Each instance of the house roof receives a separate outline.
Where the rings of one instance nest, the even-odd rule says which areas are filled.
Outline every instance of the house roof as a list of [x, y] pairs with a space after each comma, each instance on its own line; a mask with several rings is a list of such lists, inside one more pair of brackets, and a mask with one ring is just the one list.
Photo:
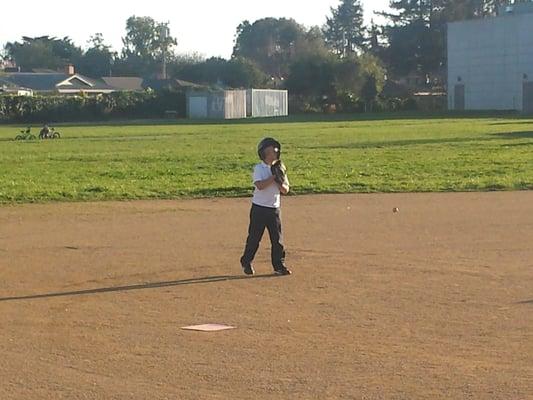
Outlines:
[[2, 76], [0, 76], [0, 92], [16, 92], [20, 90], [29, 90], [26, 88], [24, 88], [12, 83], [13, 82], [7, 81], [9, 80], [2, 79]]
[[95, 79], [89, 78], [80, 74], [69, 75], [65, 73], [57, 72], [15, 72], [2, 75], [2, 80], [12, 85], [30, 89], [36, 92], [47, 92], [76, 93], [81, 91], [90, 92], [135, 91], [143, 91], [149, 88], [156, 90], [202, 89], [206, 89], [206, 86], [178, 79], [169, 79], [165, 80], [157, 79], [145, 79], [138, 77], [105, 77], [101, 79]]
[[143, 91], [147, 89], [162, 90], [171, 90], [197, 88], [198, 89], [206, 89], [206, 86], [187, 81], [176, 79], [145, 79], [138, 77], [103, 77], [102, 79], [106, 84], [119, 90], [134, 91]]
[[103, 77], [102, 80], [108, 85], [112, 87], [120, 90], [133, 91], [142, 91], [146, 88], [143, 87], [143, 78], [135, 77]]
[[[56, 74], [59, 72], [56, 70], [45, 68], [33, 68], [33, 69], [25, 71], [25, 72], [38, 73], [52, 73]], [[22, 72], [20, 71], [13, 71], [16, 72]]]
[[184, 88], [189, 88], [204, 89], [208, 86], [191, 82], [178, 79], [175, 80], [175, 81], [178, 86]]
[[8, 73], [2, 78], [15, 85], [31, 89], [35, 91], [42, 91], [49, 92], [53, 91], [68, 92], [91, 91], [112, 91], [115, 89], [100, 80], [95, 80], [78, 74], [70, 75], [63, 73]]
[[208, 86], [195, 83], [183, 80], [177, 79], [150, 79], [144, 81], [143, 86], [151, 88], [155, 90], [168, 90], [191, 89], [200, 89], [205, 90], [209, 88]]
[[0, 75], [0, 89], [5, 88], [3, 89], [9, 88], [13, 88], [17, 87], [17, 86], [7, 80], [3, 79]]

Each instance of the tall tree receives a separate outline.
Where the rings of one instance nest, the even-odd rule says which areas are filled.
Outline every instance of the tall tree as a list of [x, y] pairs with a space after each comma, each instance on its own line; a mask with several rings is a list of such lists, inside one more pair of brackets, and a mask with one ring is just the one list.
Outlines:
[[53, 37], [44, 36], [40, 37], [23, 37], [21, 42], [8, 42], [4, 48], [9, 58], [13, 59], [22, 70], [29, 71], [37, 68], [58, 70], [66, 64], [71, 63], [76, 64], [82, 56], [82, 50], [74, 44], [70, 38], [66, 37], [60, 39]]
[[365, 111], [372, 111], [372, 107], [377, 97], [382, 91], [384, 87], [386, 78], [386, 71], [379, 58], [371, 54], [365, 54], [359, 58], [360, 72], [362, 83], [360, 90], [360, 98], [364, 100], [365, 106]]
[[421, 74], [426, 74], [437, 70], [442, 67], [445, 56], [445, 22], [442, 18], [443, 4], [451, 0], [391, 0], [390, 7], [395, 12], [384, 14], [392, 23], [385, 27], [384, 31], [387, 38], [388, 46], [384, 52], [383, 57], [392, 73], [398, 75], [404, 75], [415, 71]]
[[324, 34], [320, 27], [316, 26], [311, 26], [305, 33], [296, 43], [294, 47], [294, 51], [291, 58], [291, 62], [302, 57], [311, 56], [318, 56], [316, 57], [324, 56], [330, 52], [330, 51], [326, 44]]
[[310, 47], [306, 45], [311, 41], [317, 42], [316, 29], [309, 31], [291, 19], [285, 19], [265, 18], [257, 21], [252, 24], [248, 21], [242, 22], [237, 28], [233, 53], [233, 57], [242, 57], [250, 59], [255, 63], [266, 73], [274, 77], [282, 78], [287, 76], [290, 64], [302, 54], [307, 52]]
[[367, 52], [377, 57], [382, 58], [384, 46], [382, 44], [383, 32], [381, 28], [372, 20], [370, 26], [368, 30], [368, 39]]
[[366, 46], [365, 28], [363, 17], [363, 7], [360, 0], [342, 0], [337, 8], [331, 8], [331, 17], [327, 17], [327, 21], [324, 30], [325, 37], [328, 44], [337, 54], [342, 56], [364, 50]]
[[225, 87], [240, 88], [248, 88], [256, 86], [263, 86], [267, 83], [268, 77], [251, 61], [247, 59], [239, 57], [235, 57], [230, 60], [214, 57], [204, 61], [182, 65], [173, 73], [179, 78], [212, 85], [221, 85]]
[[337, 103], [339, 99], [347, 97], [356, 98], [363, 98], [370, 103], [382, 91], [385, 79], [385, 70], [378, 58], [367, 53], [360, 56], [353, 54], [340, 58], [330, 54], [322, 57], [312, 56], [298, 60], [291, 67], [291, 71], [286, 83], [287, 88], [294, 94], [316, 99], [326, 99], [329, 104]]
[[310, 98], [331, 98], [336, 96], [335, 81], [335, 71], [337, 59], [332, 54], [321, 56], [311, 56], [303, 57], [296, 61], [291, 65], [290, 72], [286, 81], [286, 86], [292, 94], [306, 96]]
[[150, 17], [141, 17], [131, 16], [126, 22], [126, 36], [122, 39], [123, 45], [123, 57], [126, 58], [131, 56], [135, 56], [145, 60], [155, 60], [156, 44], [156, 36], [157, 34], [156, 23], [154, 19]]
[[227, 75], [223, 78], [227, 85], [234, 88], [248, 88], [265, 86], [268, 82], [268, 78], [264, 72], [252, 61], [241, 57], [235, 57], [228, 61]]
[[122, 59], [131, 65], [138, 73], [143, 75], [156, 73], [158, 67], [164, 70], [165, 63], [174, 56], [173, 49], [177, 44], [177, 40], [171, 36], [168, 23], [160, 23], [149, 17], [141, 17], [131, 16], [126, 23], [126, 35], [123, 39], [124, 47], [122, 53]]
[[390, 0], [391, 13], [380, 13], [389, 19], [390, 24], [383, 28], [389, 44], [383, 56], [393, 73], [401, 75], [416, 71], [422, 74], [430, 74], [443, 68], [446, 63], [446, 42], [447, 22], [478, 18], [495, 15], [502, 5], [509, 4], [509, 0]]
[[79, 62], [78, 69], [81, 73], [94, 78], [98, 78], [112, 74], [112, 66], [117, 53], [113, 53], [110, 46], [106, 45], [102, 33], [97, 33], [88, 40], [89, 47]]

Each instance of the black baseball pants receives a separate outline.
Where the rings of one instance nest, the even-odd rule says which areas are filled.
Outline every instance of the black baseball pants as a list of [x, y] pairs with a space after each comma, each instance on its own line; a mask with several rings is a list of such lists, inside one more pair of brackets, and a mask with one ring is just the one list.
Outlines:
[[265, 228], [267, 229], [270, 237], [271, 245], [271, 258], [273, 269], [279, 269], [284, 267], [285, 256], [285, 252], [283, 244], [280, 213], [280, 209], [260, 206], [252, 204], [250, 215], [250, 221], [247, 240], [243, 256], [241, 258], [241, 264], [245, 265], [250, 264], [253, 260], [259, 247]]

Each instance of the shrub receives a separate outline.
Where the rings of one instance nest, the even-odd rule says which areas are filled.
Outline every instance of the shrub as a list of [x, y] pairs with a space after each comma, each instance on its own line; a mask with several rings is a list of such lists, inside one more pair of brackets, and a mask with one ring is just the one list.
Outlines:
[[51, 96], [36, 96], [32, 97], [4, 95], [0, 97], [0, 122], [15, 122], [19, 123], [42, 122], [69, 122], [99, 120], [129, 118], [163, 118], [166, 111], [176, 111], [178, 116], [185, 117], [186, 110], [185, 103], [185, 94], [180, 92], [163, 91], [159, 92], [147, 91], [145, 92], [118, 92], [93, 96], [84, 95], [72, 96], [55, 95]]

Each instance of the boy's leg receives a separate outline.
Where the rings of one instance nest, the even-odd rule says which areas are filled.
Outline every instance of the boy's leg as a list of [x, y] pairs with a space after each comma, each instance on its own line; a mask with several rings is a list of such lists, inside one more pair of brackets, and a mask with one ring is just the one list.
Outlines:
[[259, 244], [263, 235], [265, 227], [265, 221], [264, 210], [259, 207], [252, 205], [250, 213], [250, 221], [247, 240], [243, 256], [241, 258], [241, 264], [243, 268], [250, 265], [254, 258], [257, 251], [259, 247]]
[[273, 268], [277, 271], [286, 269], [285, 264], [285, 250], [283, 244], [280, 209], [274, 209], [269, 213], [269, 217], [266, 223], [266, 226], [268, 230], [271, 242], [271, 257]]

